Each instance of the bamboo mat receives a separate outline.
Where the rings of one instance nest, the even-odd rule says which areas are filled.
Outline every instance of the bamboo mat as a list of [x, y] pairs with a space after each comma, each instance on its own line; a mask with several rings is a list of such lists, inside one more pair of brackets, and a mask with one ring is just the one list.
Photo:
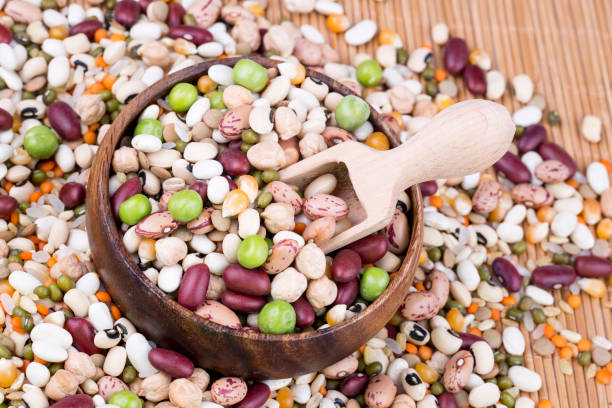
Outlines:
[[[562, 123], [552, 128], [546, 124], [550, 139], [564, 146], [576, 159], [581, 170], [591, 161], [609, 157], [612, 146], [611, 112], [612, 108], [612, 0], [386, 0], [379, 2], [372, 0], [340, 0], [344, 5], [345, 13], [354, 23], [366, 18], [376, 20], [380, 29], [392, 29], [399, 33], [409, 51], [423, 44], [433, 44], [430, 27], [438, 22], [445, 22], [450, 28], [452, 35], [464, 38], [470, 49], [479, 48], [491, 55], [494, 69], [498, 69], [508, 78], [521, 73], [527, 73], [534, 81], [536, 92], [544, 96], [548, 108], [557, 109]], [[529, 347], [529, 333], [522, 327], [529, 349], [526, 354], [526, 365], [542, 375], [543, 388], [530, 396], [537, 402], [541, 398], [550, 399], [555, 408], [568, 407], [594, 408], [612, 407], [612, 387], [597, 384], [594, 379], [586, 380], [583, 368], [573, 361], [574, 376], [561, 375], [558, 356], [542, 358], [531, 351]], [[596, 335], [612, 337], [612, 317], [609, 309], [603, 308], [602, 302], [584, 295], [582, 306], [572, 315], [562, 314], [558, 317], [567, 329], [576, 331], [589, 339]], [[267, 14], [271, 21], [278, 22], [281, 17], [288, 17], [297, 24], [312, 24], [326, 35], [331, 46], [338, 50], [341, 60], [348, 63], [357, 52], [375, 53], [374, 41], [359, 47], [347, 46], [342, 35], [330, 33], [326, 28], [324, 16], [314, 13], [300, 15], [287, 13], [282, 0], [269, 0]], [[603, 141], [596, 145], [589, 144], [580, 135], [580, 126], [583, 116], [593, 114], [603, 119]], [[502, 101], [511, 112], [522, 106], [507, 94]], [[441, 65], [441, 49], [434, 45], [436, 67]], [[542, 255], [534, 248], [529, 248], [524, 260]], [[556, 291], [555, 297], [557, 301], [568, 296], [566, 291]], [[461, 99], [466, 93], [462, 80], [458, 80]]]

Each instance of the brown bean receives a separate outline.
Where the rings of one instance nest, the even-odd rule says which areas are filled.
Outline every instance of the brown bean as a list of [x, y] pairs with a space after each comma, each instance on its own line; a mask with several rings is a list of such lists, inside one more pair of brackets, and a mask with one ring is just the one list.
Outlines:
[[569, 174], [569, 170], [567, 166], [561, 162], [556, 160], [545, 160], [537, 165], [534, 172], [535, 176], [539, 179], [545, 183], [552, 183], [559, 182], [563, 181], [567, 179]]
[[89, 354], [89, 355], [101, 353], [103, 351], [94, 345], [95, 330], [92, 324], [86, 319], [78, 317], [71, 317], [66, 322], [64, 328], [72, 335], [73, 341], [73, 346], [79, 351]]
[[195, 26], [181, 25], [176, 25], [168, 30], [168, 36], [173, 39], [182, 38], [193, 43], [198, 46], [205, 43], [212, 41], [213, 38], [211, 33], [207, 30], [203, 28]]
[[544, 265], [546, 266], [541, 266], [534, 269], [531, 276], [531, 283], [543, 289], [556, 289], [568, 286], [576, 280], [576, 272], [573, 267], [562, 265]]
[[354, 280], [345, 283], [337, 284], [337, 295], [333, 305], [344, 304], [349, 306], [353, 303], [356, 298], [359, 291], [359, 279], [352, 279]]
[[591, 255], [577, 256], [574, 261], [574, 267], [579, 276], [593, 278], [605, 277], [612, 274], [612, 262], [604, 258]]
[[119, 206], [125, 201], [134, 195], [141, 193], [142, 189], [141, 180], [136, 177], [128, 180], [120, 186], [111, 198], [111, 208], [114, 216], [116, 220], [119, 220]]
[[138, 2], [141, 8], [142, 12], [146, 14], [147, 6], [148, 8], [149, 4], [153, 2], [153, 0], [138, 0]]
[[186, 12], [183, 6], [178, 2], [173, 2], [169, 9], [167, 20], [167, 25], [171, 28], [182, 24], [182, 20]]
[[222, 303], [228, 307], [234, 310], [246, 313], [257, 313], [266, 303], [266, 299], [260, 296], [252, 296], [243, 294], [229, 290], [226, 290], [222, 295]]
[[7, 217], [11, 215], [17, 208], [18, 203], [16, 199], [10, 196], [4, 195], [5, 196], [0, 196], [0, 217]]
[[154, 348], [149, 351], [148, 356], [149, 362], [157, 369], [175, 378], [188, 378], [192, 376], [194, 369], [194, 364], [186, 357], [179, 353], [172, 350], [161, 348]]
[[69, 35], [72, 36], [81, 33], [85, 34], [92, 43], [94, 40], [95, 31], [101, 28], [103, 28], [103, 24], [99, 20], [95, 19], [87, 19], [71, 27], [69, 31]]
[[64, 398], [50, 406], [50, 408], [94, 408], [94, 404], [93, 399], [89, 395], [83, 394], [74, 394], [76, 395], [71, 395]]
[[10, 114], [10, 113], [5, 110], [1, 108], [0, 109], [0, 131], [11, 129], [13, 125], [13, 118]]
[[484, 74], [482, 70], [478, 65], [468, 64], [465, 68], [463, 74], [464, 80], [469, 91], [473, 94], [478, 95], [483, 95], [486, 91], [486, 82]]
[[78, 140], [81, 136], [81, 132], [80, 121], [77, 115], [71, 107], [66, 103], [61, 101], [57, 101], [49, 105], [47, 111], [47, 115], [52, 128], [63, 138], [70, 141]]
[[69, 182], [64, 184], [60, 190], [59, 195], [60, 200], [62, 201], [67, 209], [72, 209], [84, 202], [86, 194], [86, 189], [82, 184], [75, 182]]
[[515, 292], [519, 291], [522, 285], [522, 280], [515, 266], [511, 262], [504, 258], [500, 257], [494, 260], [492, 264], [492, 271], [497, 281], [498, 281], [510, 292]]
[[425, 197], [434, 195], [437, 192], [438, 188], [437, 183], [434, 181], [428, 181], [420, 183], [419, 182], [419, 187], [422, 195]]
[[332, 276], [335, 281], [343, 283], [348, 282], [356, 278], [361, 267], [361, 259], [359, 255], [356, 251], [349, 249], [342, 249], [334, 258], [332, 264]]
[[459, 408], [454, 396], [450, 392], [445, 392], [438, 396], [438, 408]]
[[270, 396], [270, 390], [269, 386], [263, 383], [254, 383], [248, 390], [246, 395], [243, 400], [238, 403], [235, 407], [238, 408], [260, 408], [267, 401]]
[[141, 8], [138, 2], [131, 0], [122, 0], [115, 5], [114, 12], [114, 17], [117, 22], [126, 27], [129, 28], [136, 23], [141, 13]]
[[556, 160], [561, 162], [567, 166], [570, 173], [569, 177], [572, 177], [576, 171], [576, 164], [574, 160], [567, 152], [564, 148], [554, 143], [550, 142], [542, 142], [538, 149], [539, 153], [544, 160]]
[[519, 157], [508, 151], [504, 156], [494, 164], [494, 168], [498, 171], [504, 173], [505, 176], [515, 184], [524, 183], [528, 183], [531, 179], [531, 174], [529, 170]]
[[369, 378], [366, 374], [362, 373], [352, 373], [341, 381], [340, 386], [340, 392], [348, 397], [353, 397], [361, 393], [365, 388], [369, 380]]
[[453, 75], [457, 75], [461, 73], [467, 65], [468, 59], [468, 49], [466, 43], [462, 38], [450, 38], [446, 44], [444, 52], [444, 66], [449, 73]]
[[533, 125], [526, 128], [523, 134], [517, 141], [517, 146], [520, 153], [524, 153], [530, 151], [535, 151], [546, 138], [547, 134], [546, 130], [543, 126], [539, 125]]
[[399, 254], [403, 254], [408, 246], [410, 239], [410, 228], [408, 219], [406, 215], [401, 209], [396, 207], [391, 221], [383, 230], [383, 234], [387, 240], [389, 249], [392, 253]]
[[262, 296], [268, 293], [271, 285], [269, 276], [265, 272], [255, 269], [247, 269], [238, 264], [229, 264], [223, 272], [223, 279], [228, 289], [230, 289], [243, 294], [254, 296]]
[[217, 159], [222, 165], [225, 172], [226, 173], [232, 176], [238, 176], [249, 173], [251, 167], [246, 155], [237, 149], [228, 149], [219, 154]]
[[296, 325], [300, 328], [305, 328], [310, 326], [314, 323], [315, 319], [315, 314], [313, 308], [303, 294], [300, 298], [291, 304], [296, 314]]
[[12, 40], [12, 34], [10, 30], [4, 25], [0, 23], [0, 43], [10, 43]]
[[382, 258], [387, 251], [388, 245], [387, 240], [381, 235], [370, 235], [359, 240], [346, 247], [357, 252], [360, 256], [362, 264], [367, 264], [374, 263]]
[[189, 267], [186, 271], [181, 281], [178, 294], [178, 303], [189, 309], [194, 310], [205, 300], [210, 278], [210, 272], [208, 266], [204, 264], [197, 264]]

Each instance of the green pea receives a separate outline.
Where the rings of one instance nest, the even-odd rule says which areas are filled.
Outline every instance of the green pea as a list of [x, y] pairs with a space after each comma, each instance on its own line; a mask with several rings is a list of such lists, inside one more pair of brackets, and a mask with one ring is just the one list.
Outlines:
[[532, 318], [536, 324], [541, 324], [546, 323], [547, 319], [546, 315], [545, 314], [541, 308], [531, 309]]
[[53, 375], [58, 371], [63, 368], [63, 365], [60, 363], [53, 363], [48, 367], [51, 375]]
[[486, 379], [485, 382], [495, 384], [497, 384], [497, 379], [495, 378], [488, 378], [490, 379]]
[[269, 251], [274, 245], [274, 244], [273, 240], [269, 238], [266, 238], [264, 239], [268, 248]]
[[376, 85], [381, 81], [383, 73], [382, 69], [380, 65], [377, 61], [372, 59], [369, 59], [364, 61], [357, 66], [355, 74], [357, 79], [359, 83], [365, 87], [372, 87]]
[[428, 81], [434, 79], [435, 73], [435, 69], [432, 67], [427, 67], [423, 72], [422, 74], [423, 78], [424, 79]]
[[18, 254], [10, 254], [7, 259], [7, 263], [9, 264], [14, 263], [23, 264], [23, 260], [20, 258]]
[[462, 315], [466, 315], [466, 310], [464, 306], [459, 302], [458, 301], [449, 299], [445, 304], [445, 308], [449, 310], [454, 308], [458, 310]]
[[428, 80], [430, 81], [426, 81], [425, 89], [425, 93], [430, 96], [434, 97], [438, 92], [438, 86], [436, 81], [434, 80]]
[[42, 0], [41, 3], [41, 4], [42, 9], [54, 9], [58, 6], [57, 5], [55, 0]]
[[57, 284], [60, 289], [64, 292], [68, 292], [69, 290], [74, 288], [76, 286], [74, 280], [70, 277], [64, 274], [61, 274], [57, 280]]
[[343, 97], [337, 106], [335, 112], [335, 118], [338, 124], [341, 128], [350, 132], [354, 131], [366, 122], [370, 115], [370, 109], [368, 104], [362, 99], [354, 95], [349, 95], [344, 97]]
[[257, 93], [264, 89], [268, 81], [268, 75], [266, 69], [261, 65], [249, 59], [242, 59], [233, 67], [232, 76], [234, 82], [256, 93]]
[[381, 373], [382, 369], [382, 365], [379, 361], [374, 361], [366, 366], [365, 371], [365, 373], [369, 376], [373, 376], [378, 374]]
[[522, 321], [523, 317], [523, 311], [517, 308], [512, 308], [508, 310], [507, 311], [505, 316], [512, 320], [518, 322]]
[[268, 256], [268, 246], [263, 238], [257, 235], [250, 235], [243, 240], [239, 246], [237, 253], [238, 262], [244, 267], [250, 269], [255, 269], [262, 265], [266, 260]]
[[179, 152], [183, 153], [187, 143], [180, 139], [177, 139], [175, 142], [175, 150], [179, 151]]
[[431, 261], [436, 262], [440, 260], [442, 256], [442, 252], [438, 247], [435, 247], [431, 248], [427, 251], [428, 257]]
[[241, 134], [241, 138], [244, 143], [247, 143], [252, 145], [258, 143], [259, 141], [259, 136], [256, 132], [251, 129], [245, 129]]
[[568, 254], [564, 253], [555, 253], [553, 256], [552, 260], [554, 264], [561, 265], [571, 265], [571, 258]]
[[101, 91], [100, 90], [99, 94], [105, 102], [111, 99], [112, 97], [112, 93], [110, 90], [106, 89], [105, 89]]
[[262, 179], [264, 183], [270, 183], [270, 182], [279, 180], [280, 178], [278, 171], [274, 170], [264, 170], [262, 173]]
[[137, 378], [138, 374], [138, 373], [134, 367], [130, 365], [127, 365], [124, 369], [122, 375], [122, 379], [126, 384], [130, 384], [132, 382]]
[[501, 393], [501, 397], [500, 399], [503, 405], [507, 406], [509, 408], [513, 408], [515, 405], [515, 399], [509, 392], [505, 391]]
[[266, 304], [259, 313], [258, 318], [258, 325], [261, 332], [269, 334], [283, 334], [290, 333], [294, 330], [296, 322], [296, 313], [292, 306], [288, 302], [280, 300], [275, 300]]
[[207, 95], [210, 101], [210, 105], [212, 109], [217, 109], [221, 110], [227, 108], [223, 101], [223, 91], [217, 90], [219, 91], [215, 91], [208, 94]]
[[0, 90], [2, 90], [6, 88], [6, 84], [4, 80], [1, 77], [0, 80]]
[[368, 267], [365, 271], [360, 281], [360, 295], [367, 301], [373, 301], [383, 293], [387, 287], [390, 279], [388, 272], [383, 269], [376, 267]]
[[12, 353], [6, 346], [2, 345], [0, 345], [0, 359], [9, 359], [12, 357]]
[[13, 316], [22, 318], [23, 317], [28, 313], [20, 306], [15, 306], [13, 309], [13, 313], [12, 311]]
[[152, 118], [148, 118], [142, 120], [138, 122], [134, 131], [134, 136], [141, 134], [147, 134], [152, 135], [157, 137], [163, 141], [163, 126], [160, 121]]
[[527, 296], [523, 296], [519, 302], [518, 306], [521, 311], [526, 312], [530, 310], [533, 306], [535, 303], [531, 297]]
[[356, 396], [355, 399], [358, 403], [360, 407], [364, 407], [367, 406], [366, 401], [365, 403], [365, 398], [363, 394], [360, 394]]
[[397, 50], [396, 55], [397, 59], [397, 63], [400, 65], [404, 65], [407, 63], [408, 59], [408, 53], [406, 49], [402, 48], [401, 48]]
[[34, 322], [32, 317], [29, 313], [21, 318], [21, 329], [29, 333], [34, 327]]
[[182, 190], [172, 195], [168, 201], [168, 209], [174, 219], [181, 222], [188, 222], [194, 219], [202, 212], [203, 206], [201, 195], [194, 190]]
[[102, 124], [106, 124], [110, 123], [110, 116], [108, 114], [104, 114], [100, 120], [101, 125]]
[[119, 110], [114, 110], [116, 111], [111, 112], [110, 116], [110, 120], [113, 121], [119, 116], [120, 112]]
[[113, 404], [121, 408], [142, 408], [143, 404], [141, 399], [135, 394], [131, 391], [127, 390], [117, 392], [112, 395], [108, 401], [109, 404]]
[[507, 376], [509, 369], [509, 365], [504, 361], [502, 361], [498, 363], [499, 371], [498, 375]]
[[102, 47], [97, 47], [89, 53], [95, 57], [102, 55], [104, 51], [104, 48]]
[[137, 194], [124, 201], [119, 207], [119, 215], [122, 222], [128, 225], [134, 225], [151, 213], [151, 204], [146, 196], [142, 194]]
[[519, 255], [523, 254], [526, 250], [527, 249], [527, 245], [525, 241], [519, 241], [511, 245], [511, 250], [513, 254]]
[[262, 171], [257, 170], [253, 172], [252, 175], [256, 180], [258, 182], [258, 186], [261, 188], [263, 186]]
[[191, 14], [188, 13], [183, 15], [183, 19], [182, 20], [184, 25], [195, 26], [197, 25], [197, 22], [195, 18], [192, 14]]
[[45, 172], [40, 170], [34, 170], [31, 175], [31, 180], [33, 184], [38, 185], [45, 181], [47, 177]]
[[34, 355], [32, 347], [32, 343], [29, 343], [25, 345], [23, 351], [23, 358], [30, 361], [34, 359]]
[[483, 264], [479, 266], [478, 270], [479, 276], [481, 281], [487, 281], [489, 280], [491, 276], [491, 272], [489, 266], [485, 264]]
[[197, 88], [193, 85], [189, 83], [182, 82], [175, 85], [170, 92], [168, 97], [168, 101], [171, 108], [175, 111], [180, 112], [186, 112], [197, 99], [198, 95]]
[[497, 377], [497, 383], [500, 389], [504, 390], [510, 388], [514, 385], [512, 381], [508, 376], [503, 375]]
[[440, 383], [438, 382], [432, 383], [430, 389], [433, 395], [437, 396], [441, 395], [444, 391], [445, 390], [444, 386]]
[[120, 104], [118, 100], [114, 98], [112, 98], [105, 102], [107, 112], [111, 112], [111, 113], [118, 110]]
[[30, 156], [36, 159], [47, 159], [53, 155], [57, 150], [59, 145], [57, 137], [48, 127], [41, 125], [30, 128], [25, 134], [24, 141], [24, 147]]
[[590, 351], [583, 351], [578, 354], [578, 363], [582, 366], [588, 366], [591, 362], [591, 360], [592, 356]]
[[552, 110], [547, 113], [547, 120], [550, 125], [556, 125], [560, 123], [560, 117], [557, 111], [556, 110]]
[[523, 356], [519, 355], [508, 355], [506, 361], [510, 366], [513, 366], [524, 365], [524, 360]]
[[258, 207], [263, 209], [267, 207], [271, 202], [273, 198], [273, 195], [268, 191], [263, 191], [258, 195], [257, 200], [257, 205]]
[[49, 292], [49, 297], [52, 301], [57, 302], [61, 301], [63, 298], [63, 294], [59, 287], [56, 283], [52, 283], [48, 286]]

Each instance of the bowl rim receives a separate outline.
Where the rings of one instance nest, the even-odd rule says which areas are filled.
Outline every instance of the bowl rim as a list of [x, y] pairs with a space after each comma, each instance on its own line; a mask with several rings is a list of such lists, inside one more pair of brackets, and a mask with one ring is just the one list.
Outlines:
[[[205, 74], [212, 65], [232, 66], [241, 59], [251, 59], [267, 68], [273, 68], [280, 62], [262, 57], [236, 57], [202, 62], [167, 75], [163, 80], [158, 81], [134, 97], [113, 122], [101, 142], [90, 174], [94, 174], [93, 169], [105, 163], [100, 157], [107, 156], [108, 167], [99, 172], [101, 178], [88, 181], [96, 184], [96, 189], [99, 193], [98, 197], [88, 197], [87, 206], [97, 206], [101, 216], [111, 221], [109, 229], [102, 220], [97, 220], [110, 235], [105, 239], [118, 243], [120, 254], [142, 287], [166, 307], [172, 308], [181, 318], [193, 320], [200, 325], [219, 333], [252, 341], [283, 342], [302, 340], [313, 340], [320, 337], [336, 334], [376, 312], [379, 306], [389, 301], [398, 288], [405, 285], [405, 280], [412, 280], [422, 246], [423, 228], [423, 213], [424, 209], [423, 198], [417, 185], [408, 188], [411, 205], [410, 241], [396, 275], [382, 294], [362, 311], [349, 319], [333, 326], [306, 332], [283, 334], [268, 334], [249, 330], [244, 327], [237, 329], [222, 325], [198, 315], [192, 310], [185, 308], [163, 291], [147, 277], [134, 261], [132, 255], [128, 253], [117, 225], [111, 212], [108, 184], [111, 172], [112, 156], [127, 129], [137, 120], [143, 109], [168, 93], [172, 86], [180, 82], [193, 82], [200, 76]], [[378, 129], [385, 132], [394, 148], [400, 144], [397, 134], [374, 108], [370, 106], [371, 114], [369, 121]], [[306, 76], [325, 82], [334, 91], [344, 95], [354, 94], [350, 88], [311, 68], [306, 68]], [[113, 299], [118, 304], [121, 308], [121, 299]], [[138, 106], [143, 107], [137, 111]]]

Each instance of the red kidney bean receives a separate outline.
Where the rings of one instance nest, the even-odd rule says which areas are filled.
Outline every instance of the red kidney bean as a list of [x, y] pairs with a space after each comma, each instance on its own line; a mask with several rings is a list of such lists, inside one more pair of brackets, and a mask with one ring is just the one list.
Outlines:
[[334, 305], [339, 304], [344, 304], [348, 306], [352, 305], [352, 304], [356, 298], [359, 291], [359, 282], [358, 278], [353, 280], [345, 283], [337, 284], [337, 295]]
[[201, 181], [196, 181], [188, 188], [197, 192], [198, 192], [204, 202], [206, 202], [207, 194], [207, 184]]
[[168, 36], [173, 39], [182, 38], [193, 43], [198, 46], [204, 43], [212, 41], [213, 37], [211, 33], [207, 30], [203, 28], [195, 26], [180, 25], [176, 25], [168, 30]]
[[428, 181], [420, 183], [419, 182], [419, 187], [422, 195], [425, 197], [434, 195], [437, 192], [438, 188], [437, 183], [434, 181]]
[[468, 59], [468, 50], [466, 42], [463, 39], [454, 37], [450, 39], [446, 44], [444, 52], [444, 66], [449, 73], [453, 75], [457, 75], [461, 73], [467, 65]]
[[239, 150], [241, 149], [242, 141], [241, 139], [236, 139], [238, 140], [233, 140], [229, 142], [228, 147], [228, 149], [235, 149]]
[[361, 393], [365, 388], [369, 380], [368, 374], [360, 373], [352, 373], [342, 380], [340, 384], [340, 392], [346, 396], [350, 398], [355, 396]]
[[86, 319], [78, 317], [71, 317], [66, 322], [64, 328], [72, 335], [74, 347], [79, 351], [89, 354], [89, 355], [101, 353], [103, 351], [94, 345], [95, 330], [92, 324]]
[[543, 289], [556, 289], [570, 285], [575, 281], [577, 274], [573, 267], [562, 265], [544, 265], [546, 266], [541, 266], [534, 269], [531, 276], [531, 283]]
[[486, 83], [485, 76], [482, 70], [478, 65], [468, 64], [464, 70], [463, 74], [464, 80], [466, 84], [467, 89], [473, 94], [478, 95], [483, 95], [486, 91]]
[[517, 141], [517, 146], [520, 153], [524, 153], [530, 151], [535, 151], [546, 138], [547, 134], [546, 130], [543, 126], [539, 125], [533, 125], [526, 128], [524, 132]]
[[450, 393], [448, 392], [444, 392], [438, 396], [438, 408], [459, 408], [454, 396]]
[[266, 299], [260, 296], [253, 296], [240, 293], [229, 290], [226, 290], [222, 295], [222, 303], [232, 309], [236, 311], [247, 313], [257, 313], [266, 303]]
[[269, 275], [262, 271], [255, 269], [247, 269], [238, 264], [230, 264], [223, 270], [223, 279], [227, 287], [228, 288], [242, 294], [257, 296], [262, 296], [268, 293], [271, 285]]
[[50, 406], [50, 408], [94, 408], [94, 403], [92, 397], [86, 394], [74, 394], [76, 395], [71, 395], [64, 398]]
[[169, 9], [167, 20], [167, 25], [171, 28], [182, 24], [182, 20], [186, 12], [182, 5], [178, 2], [173, 2]]
[[333, 279], [337, 282], [348, 282], [356, 278], [361, 267], [361, 260], [360, 256], [356, 251], [349, 249], [343, 249], [334, 257], [331, 268]]
[[301, 328], [305, 328], [310, 326], [314, 323], [315, 319], [315, 315], [314, 310], [311, 305], [306, 298], [302, 295], [299, 299], [292, 303], [291, 304], [296, 314], [296, 325]]
[[189, 267], [186, 271], [181, 281], [178, 294], [178, 303], [189, 309], [194, 310], [205, 300], [210, 278], [210, 271], [206, 264], [197, 264]]
[[136, 23], [141, 13], [141, 8], [139, 3], [135, 1], [131, 0], [122, 0], [116, 4], [114, 11], [114, 17], [117, 22], [126, 27], [129, 28]]
[[59, 198], [64, 204], [67, 209], [72, 209], [84, 202], [86, 194], [86, 189], [82, 184], [75, 182], [68, 182], [63, 185], [59, 193]]
[[17, 209], [18, 203], [16, 199], [10, 196], [0, 196], [0, 217], [7, 217], [9, 216]]
[[87, 19], [71, 27], [69, 31], [69, 35], [72, 36], [81, 33], [85, 34], [92, 43], [94, 40], [95, 31], [101, 28], [103, 28], [103, 24], [99, 20], [95, 19]]
[[370, 235], [359, 240], [346, 247], [355, 251], [360, 255], [362, 264], [369, 264], [374, 263], [382, 258], [386, 253], [388, 245], [386, 238], [381, 235]]
[[142, 12], [142, 13], [146, 13], [147, 8], [149, 4], [153, 2], [153, 0], [138, 0], [138, 2], [141, 8]]
[[583, 277], [594, 278], [605, 277], [612, 274], [612, 262], [604, 258], [590, 255], [576, 257], [574, 263], [574, 267], [578, 275]]
[[13, 125], [13, 118], [10, 114], [10, 113], [5, 110], [1, 108], [0, 109], [0, 131], [11, 129]]
[[217, 159], [222, 165], [226, 174], [233, 176], [238, 176], [246, 174], [250, 171], [251, 166], [245, 154], [241, 151], [237, 149], [227, 149], [219, 155]]
[[260, 408], [267, 401], [270, 396], [270, 390], [269, 386], [263, 383], [256, 383], [249, 387], [246, 395], [243, 400], [238, 403], [235, 407], [238, 408]]
[[389, 323], [388, 322], [385, 326], [385, 327], [387, 330], [387, 337], [391, 338], [395, 338], [396, 334], [397, 336], [398, 331], [397, 327]]
[[[264, 41], [261, 41], [260, 44], [259, 49], [256, 51], [261, 54], [266, 54], [267, 49], [264, 43]], [[262, 38], [263, 39], [268, 30], [267, 28], [259, 28], [260, 38]]]
[[77, 115], [71, 107], [67, 103], [60, 101], [56, 101], [47, 107], [47, 115], [52, 128], [57, 131], [58, 134], [65, 139], [71, 141], [78, 140], [81, 136], [81, 132], [80, 121]]
[[561, 162], [567, 166], [570, 172], [569, 177], [572, 177], [576, 171], [576, 163], [563, 147], [551, 142], [542, 142], [539, 147], [538, 151], [544, 160], [556, 160]]
[[518, 272], [516, 268], [511, 262], [504, 258], [500, 257], [494, 260], [492, 264], [492, 268], [493, 274], [498, 281], [510, 292], [516, 292], [520, 290], [522, 285], [522, 279]]
[[2, 24], [0, 24], [0, 43], [10, 43], [12, 40], [12, 34], [10, 30], [5, 26]]
[[111, 198], [111, 208], [114, 216], [116, 220], [119, 220], [119, 206], [126, 200], [133, 196], [133, 195], [141, 193], [142, 189], [141, 181], [137, 176], [128, 180], [120, 186]]
[[519, 157], [508, 151], [504, 156], [495, 163], [493, 167], [498, 171], [504, 173], [505, 176], [515, 184], [526, 183], [530, 182], [531, 178], [531, 174], [529, 170]]
[[194, 369], [194, 364], [185, 356], [172, 350], [160, 348], [154, 348], [149, 351], [148, 356], [149, 362], [157, 369], [175, 378], [188, 378], [192, 376]]
[[483, 341], [483, 338], [473, 334], [460, 332], [456, 334], [458, 334], [462, 341], [461, 348], [459, 349], [464, 350], [470, 350], [471, 345], [476, 342], [479, 341]]
[[238, 189], [238, 187], [236, 183], [234, 181], [229, 175], [226, 175], [222, 177], [224, 177], [227, 179], [229, 186], [230, 191], [234, 191], [232, 190]]

